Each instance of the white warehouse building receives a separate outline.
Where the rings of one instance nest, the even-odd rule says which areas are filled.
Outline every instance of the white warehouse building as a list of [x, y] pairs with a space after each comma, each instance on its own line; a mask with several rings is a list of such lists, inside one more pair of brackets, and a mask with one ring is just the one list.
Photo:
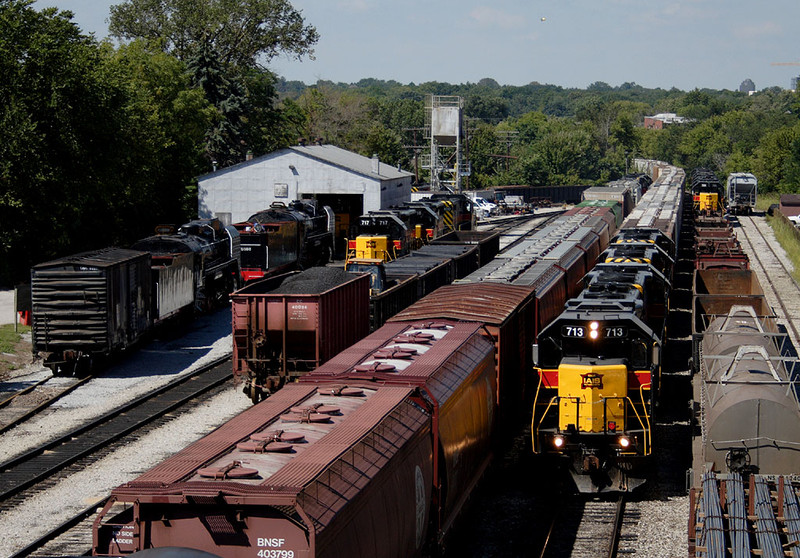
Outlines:
[[350, 234], [349, 227], [361, 215], [369, 211], [388, 208], [410, 199], [413, 174], [380, 161], [376, 156], [370, 158], [330, 145], [298, 145], [283, 149], [198, 177], [198, 213], [201, 218], [216, 217], [228, 224], [244, 221], [253, 214], [268, 207], [274, 202], [288, 203], [298, 199], [316, 199], [320, 205], [330, 205], [337, 217], [337, 236], [344, 237]]

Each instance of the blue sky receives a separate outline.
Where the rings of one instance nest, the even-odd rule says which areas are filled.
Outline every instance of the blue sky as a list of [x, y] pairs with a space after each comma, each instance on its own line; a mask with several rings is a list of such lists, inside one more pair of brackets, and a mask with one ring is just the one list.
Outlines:
[[[800, 74], [800, 0], [348, 0], [293, 0], [291, 4], [301, 11], [307, 23], [315, 26], [322, 37], [315, 48], [315, 60], [296, 61], [280, 56], [268, 66], [284, 78], [312, 84], [319, 79], [351, 83], [367, 77], [417, 84], [428, 81], [464, 83], [491, 77], [501, 84], [522, 85], [533, 82], [583, 88], [598, 80], [614, 86], [630, 81], [646, 87], [736, 89], [744, 78], [751, 78], [759, 89], [772, 86], [789, 87], [791, 78]], [[108, 7], [121, 0], [36, 0], [35, 9], [52, 6], [73, 11], [77, 25], [103, 39], [107, 34]], [[778, 66], [774, 63], [797, 62], [795, 66]]]

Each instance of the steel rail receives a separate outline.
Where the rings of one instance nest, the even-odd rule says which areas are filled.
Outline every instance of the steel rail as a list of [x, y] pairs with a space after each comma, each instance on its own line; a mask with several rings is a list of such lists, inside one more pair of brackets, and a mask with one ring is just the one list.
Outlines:
[[30, 556], [60, 536], [72, 529], [83, 521], [96, 514], [98, 509], [103, 507], [106, 501], [100, 501], [80, 511], [76, 514], [44, 535], [29, 544], [22, 549], [8, 557], [11, 558], [25, 558]]
[[[0, 426], [0, 435], [14, 427], [28, 420], [53, 404], [93, 378], [95, 376], [88, 376], [78, 380], [61, 391], [24, 413], [14, 418], [4, 425]], [[40, 387], [56, 376], [51, 376], [24, 389], [16, 393], [0, 404], [0, 408], [10, 403], [18, 397], [26, 394], [32, 392], [35, 388]]]
[[[762, 258], [751, 239], [750, 235], [740, 223], [737, 223], [744, 236], [751, 248], [752, 255], [753, 255], [762, 269], [769, 285], [773, 291], [778, 302], [782, 310], [785, 320], [794, 333], [794, 339], [800, 341], [800, 335], [792, 320], [792, 318], [777, 287], [770, 276]], [[761, 239], [778, 262], [798, 290], [800, 289], [782, 260], [778, 257], [777, 253], [761, 230], [759, 228], [752, 217], [746, 217], [751, 223]]]
[[[73, 463], [106, 447], [111, 443], [150, 423], [198, 396], [228, 381], [232, 375], [232, 370], [223, 364], [231, 359], [229, 354], [195, 371], [179, 378], [73, 430], [43, 445], [0, 464], [0, 501], [8, 502], [10, 497], [44, 480]], [[199, 381], [194, 387], [186, 385], [193, 381]], [[183, 388], [186, 393], [180, 393]]]

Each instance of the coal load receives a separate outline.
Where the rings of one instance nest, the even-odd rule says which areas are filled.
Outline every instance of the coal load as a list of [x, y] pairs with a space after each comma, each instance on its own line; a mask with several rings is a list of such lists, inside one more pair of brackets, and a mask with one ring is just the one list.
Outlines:
[[340, 268], [332, 267], [313, 267], [298, 274], [290, 276], [279, 286], [270, 292], [270, 294], [320, 294], [328, 291], [344, 283], [353, 279], [354, 275]]

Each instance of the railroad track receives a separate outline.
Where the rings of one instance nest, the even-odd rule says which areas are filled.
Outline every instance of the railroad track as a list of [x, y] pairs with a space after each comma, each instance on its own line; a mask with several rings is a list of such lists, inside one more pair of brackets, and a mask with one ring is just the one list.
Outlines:
[[0, 402], [0, 435], [36, 415], [90, 380], [93, 376], [87, 376], [82, 378], [50, 376], [19, 389]]
[[613, 558], [617, 556], [625, 513], [625, 495], [619, 495], [614, 499], [604, 498], [591, 499], [576, 497], [565, 503], [555, 515], [539, 558], [599, 558], [604, 557]]
[[231, 376], [230, 356], [226, 356], [213, 362], [154, 391], [148, 393], [128, 403], [41, 446], [0, 464], [0, 511], [14, 506], [17, 495], [50, 478], [79, 460], [84, 459], [106, 448], [114, 442], [146, 426], [161, 417], [229, 380]]
[[750, 262], [757, 274], [770, 304], [773, 308], [779, 321], [787, 327], [791, 340], [795, 347], [800, 347], [800, 287], [793, 278], [790, 269], [778, 254], [773, 245], [764, 232], [763, 227], [769, 227], [764, 221], [753, 217], [739, 216], [735, 222], [738, 226], [737, 230], [741, 232], [739, 239], [745, 246], [746, 251], [751, 258]]

